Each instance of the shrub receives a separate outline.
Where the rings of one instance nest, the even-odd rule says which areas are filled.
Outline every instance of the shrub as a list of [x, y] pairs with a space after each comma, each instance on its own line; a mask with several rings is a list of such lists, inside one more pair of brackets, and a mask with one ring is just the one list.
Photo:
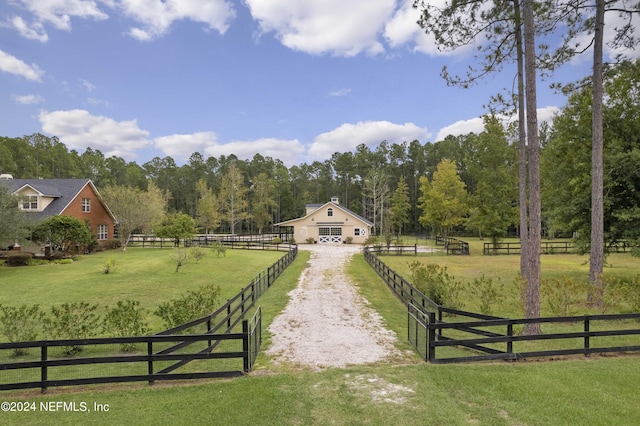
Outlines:
[[64, 259], [59, 259], [54, 261], [55, 264], [72, 264], [74, 261], [74, 259], [70, 258], [62, 258]]
[[272, 239], [272, 243], [275, 244], [280, 244], [282, 242], [281, 238], [277, 237], [275, 237]]
[[172, 259], [176, 261], [176, 268], [175, 272], [177, 273], [179, 270], [179, 268], [183, 266], [187, 263], [188, 259], [188, 253], [187, 249], [176, 248], [172, 251], [171, 255]]
[[413, 285], [426, 295], [430, 299], [437, 304], [452, 308], [461, 308], [463, 303], [460, 297], [463, 285], [452, 276], [448, 274], [446, 267], [441, 267], [435, 264], [429, 264], [425, 265], [417, 261], [409, 262], [409, 267], [411, 271]]
[[28, 266], [33, 256], [31, 252], [9, 252], [7, 256], [6, 263], [9, 266]]
[[309, 237], [307, 238], [306, 238], [305, 242], [308, 244], [313, 244], [315, 241], [313, 237]]
[[[45, 315], [40, 309], [38, 304], [30, 306], [24, 305], [18, 307], [0, 306], [0, 330], [9, 342], [35, 341], [42, 326]], [[14, 356], [20, 356], [27, 353], [27, 348], [14, 348]]]
[[353, 241], [353, 237], [349, 236], [345, 238], [345, 243], [347, 244], [351, 244]]
[[190, 250], [189, 256], [196, 260], [196, 262], [198, 262], [207, 255], [206, 251], [200, 247], [196, 246], [197, 247], [192, 247]]
[[[99, 316], [94, 313], [97, 309], [97, 305], [90, 305], [84, 302], [63, 303], [60, 307], [54, 306], [51, 309], [52, 317], [44, 320], [44, 328], [46, 333], [54, 339], [80, 339], [89, 337], [96, 334], [99, 324]], [[70, 356], [76, 355], [82, 351], [82, 347], [77, 345], [63, 347], [65, 355]]]
[[470, 284], [470, 293], [478, 299], [480, 312], [486, 315], [491, 315], [493, 310], [491, 306], [495, 303], [500, 304], [504, 298], [503, 286], [500, 284], [494, 285], [493, 278], [487, 278], [483, 273], [480, 278], [475, 278]]
[[548, 305], [553, 316], [570, 316], [576, 314], [576, 309], [585, 298], [586, 292], [586, 285], [570, 277], [564, 276], [554, 279], [545, 279], [541, 280], [541, 294]]
[[108, 274], [116, 269], [116, 262], [115, 258], [111, 257], [110, 257], [106, 259], [105, 260], [101, 269], [104, 274]]
[[[118, 301], [116, 307], [109, 309], [107, 306], [107, 313], [104, 318], [103, 323], [103, 331], [118, 337], [141, 336], [149, 333], [150, 330], [146, 321], [145, 317], [148, 311], [140, 306], [140, 301], [126, 300], [124, 301]], [[122, 343], [121, 347], [124, 352], [130, 352], [135, 350], [135, 344], [127, 343]]]
[[163, 319], [167, 328], [171, 328], [208, 315], [216, 309], [220, 293], [220, 287], [211, 285], [206, 285], [201, 287], [196, 291], [189, 291], [180, 298], [161, 304], [154, 313], [156, 315]]
[[296, 244], [296, 241], [294, 237], [293, 236], [289, 238], [288, 243], [294, 245]]
[[217, 258], [218, 257], [219, 257], [221, 253], [225, 258], [226, 256], [226, 248], [222, 242], [220, 241], [215, 241], [212, 246], [212, 249], [216, 251]]

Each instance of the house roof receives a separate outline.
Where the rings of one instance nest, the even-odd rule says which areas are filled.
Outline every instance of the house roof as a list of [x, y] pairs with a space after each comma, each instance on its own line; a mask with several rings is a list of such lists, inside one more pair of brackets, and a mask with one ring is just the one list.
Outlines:
[[37, 192], [42, 196], [50, 197], [54, 200], [41, 212], [29, 212], [29, 217], [39, 220], [44, 218], [61, 214], [66, 208], [77, 196], [82, 191], [86, 185], [90, 185], [98, 198], [115, 222], [116, 218], [106, 205], [90, 179], [7, 179], [5, 180], [0, 180], [0, 184], [8, 187], [10, 192], [14, 193], [26, 187], [30, 188]]
[[373, 223], [361, 216], [347, 208], [335, 202], [330, 201], [323, 204], [307, 204], [306, 207], [316, 207], [313, 211], [306, 215], [300, 218], [293, 219], [281, 222], [274, 224], [277, 226], [286, 226], [292, 223], [306, 218], [313, 215], [315, 213], [321, 208], [327, 205], [337, 208], [350, 215], [360, 220], [369, 226], [373, 226]]

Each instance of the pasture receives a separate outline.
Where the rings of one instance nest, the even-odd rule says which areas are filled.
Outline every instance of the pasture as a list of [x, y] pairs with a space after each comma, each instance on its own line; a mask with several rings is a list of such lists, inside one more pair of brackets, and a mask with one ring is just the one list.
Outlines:
[[[1, 412], [0, 422], [4, 424], [192, 424], [228, 424], [291, 425], [300, 424], [339, 425], [354, 424], [387, 425], [431, 424], [440, 425], [571, 425], [638, 424], [640, 420], [639, 358], [635, 356], [577, 358], [555, 361], [504, 362], [452, 365], [428, 365], [416, 355], [402, 365], [381, 364], [310, 372], [275, 363], [263, 352], [270, 342], [269, 324], [286, 305], [289, 291], [293, 289], [309, 257], [301, 245], [298, 258], [259, 301], [263, 311], [264, 344], [253, 373], [238, 379], [148, 385], [144, 384], [53, 389], [43, 396], [37, 391], [3, 392], [1, 400], [35, 402], [36, 412]], [[359, 291], [383, 317], [387, 326], [398, 335], [397, 347], [403, 351], [413, 351], [406, 339], [406, 310], [364, 260], [362, 255], [356, 255], [348, 269]], [[518, 257], [451, 257], [428, 255], [459, 278], [472, 277], [477, 272], [510, 278], [518, 270], [504, 266], [505, 261], [518, 263]], [[90, 409], [84, 412], [42, 412], [40, 402], [84, 402]], [[583, 274], [581, 261], [567, 263], [554, 257], [549, 259], [543, 258], [543, 275], [546, 262], [558, 263], [558, 270]], [[163, 274], [168, 275], [163, 285], [168, 287], [193, 265], [188, 265], [175, 274], [175, 265], [168, 260]], [[264, 261], [249, 277], [236, 280], [233, 294], [273, 259]], [[638, 261], [629, 257], [630, 264], [623, 267], [623, 261], [609, 262], [616, 268], [628, 268], [632, 274]], [[399, 269], [413, 257], [384, 256], [385, 262], [398, 261]], [[94, 279], [103, 277], [99, 271], [100, 261], [96, 261], [86, 273]], [[46, 303], [33, 294], [19, 303]], [[227, 257], [249, 255], [254, 252], [227, 251]], [[94, 403], [108, 406], [108, 411], [93, 411]], [[144, 281], [153, 271], [138, 274], [137, 281]], [[161, 302], [150, 295], [150, 307]], [[123, 266], [107, 280], [125, 272]], [[90, 266], [85, 257], [77, 265]], [[7, 268], [1, 268], [2, 286]], [[184, 290], [180, 289], [169, 297], [177, 297]], [[196, 287], [191, 278], [183, 283]], [[274, 260], [281, 254], [273, 253]], [[207, 261], [218, 261], [214, 256]], [[247, 269], [249, 261], [242, 262]]]

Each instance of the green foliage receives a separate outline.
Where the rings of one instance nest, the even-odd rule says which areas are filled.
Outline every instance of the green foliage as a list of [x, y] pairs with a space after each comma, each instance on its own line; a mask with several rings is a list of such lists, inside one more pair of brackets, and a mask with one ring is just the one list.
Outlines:
[[[51, 307], [51, 317], [44, 320], [44, 328], [47, 335], [54, 339], [80, 339], [94, 336], [98, 332], [100, 316], [95, 314], [98, 305], [91, 305], [85, 302], [74, 302]], [[82, 347], [77, 345], [63, 347], [65, 355], [70, 356], [76, 355], [82, 351]]]
[[[45, 314], [37, 304], [30, 306], [24, 304], [19, 307], [7, 306], [0, 305], [0, 332], [11, 342], [32, 341], [36, 340], [42, 326]], [[26, 354], [27, 348], [14, 348], [14, 356], [20, 356]]]
[[177, 248], [181, 239], [192, 239], [196, 231], [195, 222], [190, 216], [183, 213], [175, 213], [166, 215], [159, 225], [155, 227], [154, 231], [155, 235], [161, 238], [172, 238], [174, 241]]
[[409, 196], [409, 188], [405, 181], [404, 177], [401, 177], [398, 183], [398, 185], [391, 198], [391, 206], [389, 214], [389, 220], [390, 218], [392, 228], [396, 231], [396, 235], [400, 235], [404, 226], [409, 220], [409, 211], [411, 207]]
[[205, 285], [194, 291], [189, 291], [178, 299], [172, 299], [171, 301], [161, 304], [154, 313], [156, 315], [163, 319], [167, 328], [171, 328], [205, 316], [213, 312], [217, 307], [220, 294], [220, 287], [211, 285]]
[[493, 305], [500, 305], [504, 299], [504, 287], [500, 282], [494, 283], [493, 279], [482, 274], [480, 277], [476, 277], [469, 285], [469, 292], [478, 300], [480, 312], [486, 315], [491, 315], [493, 312]]
[[428, 178], [423, 175], [420, 179], [422, 196], [419, 199], [422, 216], [420, 216], [420, 222], [425, 226], [432, 226], [442, 231], [442, 235], [446, 238], [448, 230], [453, 227], [464, 223], [469, 210], [467, 204], [467, 193], [464, 184], [458, 175], [455, 163], [447, 159], [443, 159], [438, 165], [438, 169], [434, 172], [432, 182], [429, 182]]
[[196, 246], [197, 247], [192, 247], [190, 248], [188, 256], [192, 258], [197, 262], [198, 262], [205, 257], [207, 253], [203, 248]]
[[6, 260], [6, 266], [28, 266], [33, 256], [32, 253], [26, 252], [8, 252]]
[[309, 237], [307, 238], [306, 238], [305, 242], [308, 244], [313, 244], [315, 241], [313, 237]]
[[0, 243], [12, 243], [17, 239], [21, 239], [27, 236], [28, 232], [26, 228], [26, 222], [24, 212], [16, 207], [19, 202], [19, 198], [9, 193], [8, 189], [4, 186], [0, 184], [0, 216], [3, 220], [0, 220]]
[[[145, 318], [148, 311], [140, 306], [140, 302], [127, 299], [124, 301], [118, 301], [116, 306], [111, 309], [107, 308], [107, 312], [103, 321], [103, 331], [117, 337], [140, 336], [148, 334], [150, 329]], [[124, 343], [120, 346], [124, 352], [130, 352], [135, 350], [135, 344]]]
[[171, 254], [171, 258], [175, 261], [176, 261], [176, 268], [175, 272], [177, 273], [181, 267], [187, 264], [189, 255], [189, 251], [187, 249], [183, 248], [174, 248]]
[[345, 243], [347, 244], [351, 244], [353, 241], [353, 237], [349, 236], [348, 235], [345, 239]]
[[541, 294], [543, 299], [547, 304], [553, 316], [571, 316], [577, 314], [577, 309], [585, 299], [587, 284], [573, 278], [567, 276], [563, 276], [558, 278], [546, 279], [541, 280]]
[[441, 267], [435, 264], [424, 264], [418, 261], [413, 261], [408, 263], [411, 271], [412, 284], [434, 302], [440, 305], [452, 308], [461, 308], [463, 305], [461, 294], [463, 290], [463, 285], [447, 272], [447, 267]]
[[281, 238], [277, 237], [276, 237], [272, 239], [272, 243], [276, 244], [280, 244], [282, 242]]
[[52, 252], [58, 251], [64, 253], [69, 252], [71, 248], [77, 245], [83, 246], [87, 246], [92, 243], [94, 237], [88, 225], [73, 217], [65, 215], [47, 217], [35, 227], [32, 232], [32, 238], [38, 242], [50, 245]]
[[220, 241], [216, 241], [212, 244], [212, 248], [216, 253], [217, 257], [220, 257], [221, 253], [225, 258], [226, 256], [226, 248], [224, 244]]
[[111, 257], [110, 257], [106, 259], [105, 260], [102, 266], [102, 272], [105, 274], [109, 274], [109, 273], [114, 271], [116, 267], [116, 262], [115, 258]]

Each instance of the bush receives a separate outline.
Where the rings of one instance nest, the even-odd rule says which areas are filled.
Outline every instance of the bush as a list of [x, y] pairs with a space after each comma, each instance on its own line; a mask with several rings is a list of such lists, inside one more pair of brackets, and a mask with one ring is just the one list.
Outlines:
[[[33, 341], [37, 339], [38, 333], [40, 332], [45, 315], [37, 304], [31, 306], [23, 305], [19, 307], [0, 306], [0, 330], [9, 342]], [[27, 353], [27, 348], [14, 348], [14, 356], [20, 356]]]
[[190, 248], [190, 251], [189, 256], [196, 260], [196, 262], [198, 262], [206, 256], [207, 252], [203, 249], [197, 246], [195, 247]]
[[275, 244], [280, 244], [282, 242], [281, 238], [277, 237], [275, 237], [272, 239], [272, 243]]
[[351, 244], [353, 241], [353, 237], [349, 236], [345, 238], [345, 243], [347, 244]]
[[27, 252], [9, 252], [7, 256], [6, 263], [9, 266], [28, 266], [34, 254]]
[[308, 244], [313, 244], [315, 241], [313, 237], [309, 237], [307, 238], [306, 238], [305, 242]]
[[226, 248], [222, 242], [220, 241], [215, 241], [212, 245], [212, 249], [216, 251], [217, 257], [221, 256], [219, 255], [222, 254], [225, 258], [226, 256]]
[[[107, 306], [107, 313], [103, 321], [103, 331], [117, 337], [141, 336], [149, 333], [150, 330], [146, 321], [145, 317], [148, 311], [140, 306], [140, 301], [126, 300], [124, 301], [118, 301], [116, 307], [109, 309]], [[130, 352], [135, 350], [135, 344], [127, 343], [122, 343], [121, 347], [124, 352]]]
[[487, 278], [484, 274], [480, 277], [474, 279], [472, 283], [470, 283], [470, 292], [478, 299], [480, 312], [486, 315], [491, 315], [493, 310], [491, 306], [495, 303], [499, 304], [504, 298], [504, 293], [502, 284], [494, 285], [492, 278]]
[[111, 257], [110, 257], [106, 259], [105, 260], [101, 269], [104, 274], [108, 274], [116, 269], [116, 262], [115, 258]]
[[172, 328], [188, 322], [208, 315], [216, 310], [220, 293], [220, 287], [211, 285], [201, 286], [197, 291], [189, 291], [180, 298], [161, 304], [154, 313], [156, 315], [163, 319], [167, 328]]
[[[44, 319], [44, 328], [46, 333], [54, 339], [80, 339], [87, 338], [96, 334], [99, 326], [99, 317], [94, 313], [97, 309], [97, 305], [90, 305], [86, 302], [63, 303], [60, 307], [52, 306], [51, 311], [53, 317]], [[70, 356], [76, 355], [82, 351], [82, 347], [77, 345], [63, 347], [65, 355]]]
[[586, 285], [570, 277], [564, 276], [554, 279], [545, 279], [541, 280], [541, 294], [549, 307], [553, 316], [570, 316], [576, 314], [576, 309], [586, 298]]
[[409, 267], [412, 274], [412, 282], [415, 287], [426, 295], [430, 299], [437, 304], [451, 308], [458, 309], [462, 307], [463, 303], [460, 297], [463, 286], [459, 281], [456, 281], [454, 277], [448, 274], [446, 267], [441, 267], [435, 264], [429, 264], [425, 265], [417, 261], [409, 262]]

